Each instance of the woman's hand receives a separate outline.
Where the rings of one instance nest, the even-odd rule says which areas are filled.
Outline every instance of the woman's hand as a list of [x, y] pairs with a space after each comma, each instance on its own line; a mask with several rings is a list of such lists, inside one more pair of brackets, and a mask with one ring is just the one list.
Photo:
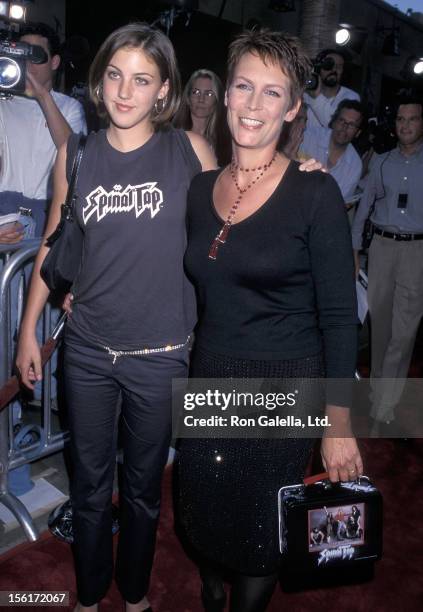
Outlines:
[[319, 170], [326, 173], [328, 172], [327, 168], [323, 166], [323, 164], [313, 158], [310, 158], [300, 164], [299, 169], [300, 171], [304, 171], [308, 172], [312, 171]]
[[16, 361], [16, 366], [19, 372], [22, 383], [27, 387], [32, 390], [34, 389], [34, 382], [42, 380], [42, 373], [41, 356], [40, 349], [35, 334], [29, 334], [27, 335], [21, 335], [18, 345], [18, 349]]
[[321, 455], [323, 464], [325, 469], [329, 474], [329, 478], [331, 482], [354, 480], [363, 473], [363, 465], [355, 437], [345, 438], [336, 438], [323, 436], [321, 447]]
[[62, 308], [67, 314], [69, 317], [72, 313], [72, 302], [74, 298], [73, 294], [71, 293], [67, 293], [62, 304]]
[[41, 355], [35, 332], [38, 319], [42, 312], [49, 295], [49, 291], [40, 274], [42, 264], [48, 252], [48, 248], [45, 244], [47, 237], [51, 235], [59, 223], [61, 210], [61, 203], [65, 200], [68, 186], [66, 176], [66, 144], [59, 149], [56, 159], [54, 173], [54, 196], [50, 208], [49, 217], [40, 249], [35, 260], [33, 270], [31, 282], [24, 315], [21, 322], [16, 364], [22, 383], [30, 389], [34, 389], [34, 382], [42, 379]]
[[[354, 480], [358, 477], [363, 474], [363, 464], [356, 440], [352, 433], [349, 414], [349, 409], [336, 406], [328, 406], [326, 410], [331, 425], [331, 429], [326, 429], [322, 439], [321, 448], [321, 455], [323, 464], [325, 469], [329, 474], [329, 478], [331, 482]], [[338, 437], [333, 436], [335, 431]]]

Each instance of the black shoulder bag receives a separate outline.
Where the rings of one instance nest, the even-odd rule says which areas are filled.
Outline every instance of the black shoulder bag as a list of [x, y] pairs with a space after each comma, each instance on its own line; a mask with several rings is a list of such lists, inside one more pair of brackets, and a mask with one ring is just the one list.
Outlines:
[[73, 165], [65, 203], [61, 205], [61, 218], [56, 230], [46, 239], [46, 245], [50, 249], [45, 258], [40, 271], [42, 278], [51, 291], [64, 293], [68, 292], [79, 270], [81, 261], [83, 241], [83, 233], [76, 219], [74, 208], [77, 197], [75, 193], [79, 170], [86, 142], [86, 136], [82, 135], [79, 141]]

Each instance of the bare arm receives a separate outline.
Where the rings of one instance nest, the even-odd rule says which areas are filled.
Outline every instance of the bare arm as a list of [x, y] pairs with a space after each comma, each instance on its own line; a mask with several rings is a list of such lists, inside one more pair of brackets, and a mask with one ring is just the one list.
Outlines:
[[37, 100], [45, 116], [47, 125], [49, 129], [52, 139], [57, 149], [67, 142], [67, 140], [72, 131], [68, 123], [57, 106], [50, 92], [37, 81], [31, 73], [27, 72], [27, 85], [25, 94]]
[[201, 136], [190, 131], [187, 131], [186, 133], [197, 156], [201, 164], [203, 172], [208, 170], [212, 170], [218, 167], [216, 158], [208, 143], [205, 138]]
[[54, 195], [50, 210], [48, 221], [39, 252], [35, 260], [28, 297], [27, 303], [20, 331], [16, 364], [21, 376], [22, 382], [29, 388], [34, 389], [33, 381], [42, 379], [41, 361], [40, 354], [35, 332], [38, 319], [49, 296], [49, 291], [40, 274], [40, 269], [49, 249], [45, 245], [45, 239], [54, 231], [60, 220], [60, 207], [65, 200], [68, 186], [66, 176], [66, 144], [59, 149], [54, 170]]

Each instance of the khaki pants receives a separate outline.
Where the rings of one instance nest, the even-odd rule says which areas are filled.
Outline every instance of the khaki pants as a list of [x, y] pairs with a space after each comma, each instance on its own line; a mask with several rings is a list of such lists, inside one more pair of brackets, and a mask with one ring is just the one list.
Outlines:
[[[423, 312], [423, 241], [399, 241], [375, 235], [369, 248], [368, 300], [371, 319], [371, 355], [372, 417], [381, 421], [389, 421], [394, 419], [394, 408], [401, 398], [411, 359], [416, 335]], [[392, 380], [378, 385], [379, 378]]]

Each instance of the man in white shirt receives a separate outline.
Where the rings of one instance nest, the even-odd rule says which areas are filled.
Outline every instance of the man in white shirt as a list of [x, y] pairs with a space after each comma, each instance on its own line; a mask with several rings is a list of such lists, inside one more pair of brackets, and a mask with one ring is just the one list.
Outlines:
[[[24, 27], [20, 40], [24, 42], [42, 47], [47, 55], [47, 61], [41, 65], [26, 61], [26, 87], [24, 95], [0, 100], [0, 215], [18, 212], [20, 207], [30, 209], [32, 217], [22, 217], [22, 221], [0, 227], [0, 244], [12, 244], [34, 236], [38, 237], [42, 235], [52, 194], [52, 171], [58, 148], [65, 143], [72, 132], [86, 132], [85, 116], [81, 104], [73, 98], [53, 90], [53, 84], [56, 72], [60, 64], [60, 40], [52, 28], [45, 24], [39, 23]], [[11, 282], [11, 336], [14, 336], [14, 327], [17, 322], [19, 274], [18, 272]], [[27, 280], [32, 269], [32, 264], [27, 264], [23, 270]], [[51, 397], [55, 397], [55, 379], [52, 378]], [[19, 412], [19, 404], [15, 404], [14, 410], [15, 420]], [[37, 332], [41, 341], [41, 320]], [[36, 397], [40, 397], [40, 389], [36, 388]], [[4, 359], [1, 347], [0, 359]], [[59, 311], [55, 309], [54, 320]], [[0, 273], [3, 262], [0, 258]]]
[[304, 100], [308, 106], [308, 127], [323, 127], [327, 128], [334, 113], [342, 100], [347, 99], [360, 101], [360, 97], [358, 93], [346, 87], [340, 85], [344, 69], [345, 59], [340, 50], [333, 49], [325, 49], [318, 54], [315, 62], [320, 63], [332, 59], [332, 67], [328, 69], [321, 68], [319, 72], [319, 82], [318, 86], [314, 91], [310, 90], [304, 94]]
[[313, 157], [325, 166], [338, 183], [346, 205], [350, 201], [354, 194], [362, 172], [362, 163], [360, 157], [352, 144], [353, 140], [359, 136], [364, 116], [364, 112], [360, 103], [355, 100], [343, 100], [335, 111], [328, 128], [320, 127], [311, 127], [307, 124], [302, 144], [300, 146], [300, 154], [304, 157]]
[[[1, 163], [0, 186], [0, 214], [16, 212], [20, 206], [31, 209], [36, 224], [35, 235], [41, 236], [44, 228], [47, 210], [52, 193], [52, 170], [57, 150], [67, 139], [71, 132], [86, 132], [86, 127], [83, 109], [79, 102], [70, 97], [53, 90], [53, 81], [60, 62], [59, 50], [60, 42], [53, 29], [44, 24], [36, 24], [24, 28], [21, 41], [42, 47], [47, 54], [47, 61], [41, 65], [26, 61], [27, 75], [25, 95], [0, 100], [0, 151]], [[20, 241], [23, 236], [23, 229], [20, 223], [0, 233], [0, 243], [11, 243]]]

